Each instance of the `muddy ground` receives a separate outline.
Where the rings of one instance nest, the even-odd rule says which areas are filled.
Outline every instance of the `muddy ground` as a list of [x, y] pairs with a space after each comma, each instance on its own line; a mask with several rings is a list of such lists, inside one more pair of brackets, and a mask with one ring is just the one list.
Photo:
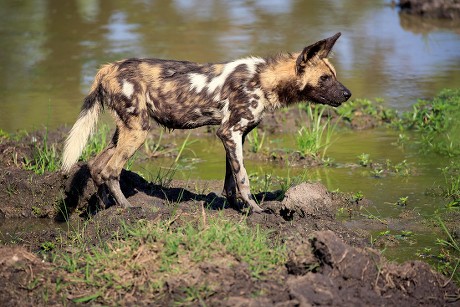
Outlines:
[[[359, 204], [348, 196], [327, 191], [321, 184], [303, 184], [290, 188], [284, 196], [279, 190], [256, 195], [269, 213], [249, 215], [246, 222], [252, 227], [259, 226], [270, 231], [270, 239], [286, 243], [289, 255], [285, 265], [270, 276], [260, 279], [252, 277], [246, 264], [239, 259], [230, 267], [226, 264], [204, 263], [193, 270], [193, 274], [169, 280], [161, 300], [153, 301], [134, 292], [116, 302], [123, 305], [171, 305], [184, 295], [183, 288], [207, 280], [219, 286], [212, 295], [188, 303], [193, 305], [228, 306], [308, 306], [312, 305], [351, 306], [383, 305], [388, 306], [459, 306], [460, 292], [458, 287], [445, 277], [432, 270], [428, 264], [417, 261], [396, 264], [389, 262], [369, 246], [369, 233], [363, 230], [350, 229], [335, 217], [337, 208], [350, 208], [370, 202], [362, 199]], [[77, 305], [72, 299], [79, 296], [84, 289], [73, 289], [72, 293], [46, 293], [47, 303], [43, 290], [65, 277], [65, 272], [47, 260], [49, 255], [43, 252], [43, 243], [60, 241], [56, 248], [68, 247], [65, 226], [86, 221], [85, 238], [92, 244], [110, 240], [122, 222], [132, 223], [140, 219], [156, 221], [174, 217], [178, 224], [204, 215], [213, 216], [220, 214], [239, 223], [245, 216], [238, 208], [229, 207], [220, 193], [222, 181], [174, 181], [167, 187], [148, 182], [133, 172], [123, 171], [121, 178], [122, 190], [135, 208], [121, 209], [114, 206], [101, 210], [98, 206], [86, 163], [80, 162], [68, 176], [56, 171], [39, 176], [21, 166], [33, 153], [35, 144], [43, 139], [43, 133], [36, 133], [24, 137], [19, 141], [3, 139], [0, 145], [0, 223], [32, 218], [48, 221], [49, 228], [15, 233], [13, 238], [4, 240], [0, 246], [0, 306]], [[48, 133], [48, 141], [62, 145], [66, 129]], [[93, 304], [101, 304], [108, 301], [94, 301]]]

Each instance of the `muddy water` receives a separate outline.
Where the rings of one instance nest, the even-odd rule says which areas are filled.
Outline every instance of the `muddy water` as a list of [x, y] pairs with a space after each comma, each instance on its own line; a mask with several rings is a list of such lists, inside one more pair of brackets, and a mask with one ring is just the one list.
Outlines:
[[[291, 178], [293, 182], [302, 178], [315, 181], [320, 181], [332, 191], [336, 190], [349, 193], [360, 192], [374, 203], [370, 208], [372, 214], [384, 217], [396, 218], [404, 209], [416, 209], [420, 214], [427, 216], [433, 214], [435, 210], [442, 208], [446, 201], [429, 195], [425, 193], [432, 188], [445, 185], [445, 179], [440, 169], [446, 166], [446, 161], [434, 156], [420, 156], [417, 148], [398, 145], [398, 132], [384, 128], [369, 131], [338, 131], [325, 156], [333, 162], [331, 166], [308, 167], [294, 166], [284, 162], [278, 163], [268, 163], [264, 161], [249, 160], [245, 162], [248, 173], [259, 189], [266, 175], [277, 176], [284, 178]], [[176, 178], [185, 180], [190, 179], [223, 179], [225, 170], [225, 153], [218, 137], [211, 138], [189, 139], [190, 144], [185, 147], [178, 163], [175, 163], [174, 158], [156, 158], [134, 165], [133, 170], [152, 180], [159, 177], [166, 179], [171, 173]], [[406, 160], [408, 174], [392, 172], [376, 176], [370, 167], [363, 167], [359, 165], [359, 156], [362, 152], [368, 154], [372, 162], [384, 165], [389, 161], [392, 167]], [[276, 135], [266, 137], [262, 151], [280, 151], [291, 152], [297, 150], [293, 135]], [[408, 208], [401, 207], [394, 205], [402, 197], [408, 197]], [[178, 149], [183, 144], [184, 138], [179, 138], [173, 141]], [[169, 168], [174, 170], [168, 173]]]
[[[447, 159], [433, 155], [419, 155], [419, 148], [409, 145], [400, 145], [398, 141], [399, 133], [386, 127], [367, 131], [355, 131], [341, 130], [337, 131], [333, 142], [326, 155], [334, 164], [329, 167], [309, 167], [293, 166], [287, 163], [268, 163], [264, 161], [246, 160], [245, 164], [254, 190], [263, 190], [265, 177], [269, 176], [283, 179], [320, 181], [330, 190], [351, 193], [361, 192], [372, 203], [360, 211], [360, 215], [350, 219], [346, 213], [340, 215], [350, 228], [365, 229], [371, 233], [369, 240], [380, 238], [382, 232], [388, 231], [394, 242], [385, 249], [386, 256], [394, 260], [403, 261], [415, 258], [416, 253], [426, 248], [431, 248], [433, 253], [437, 252], [436, 237], [443, 235], [427, 222], [437, 210], [442, 210], [447, 202], [445, 198], [432, 196], [427, 192], [439, 186], [445, 186], [445, 178], [440, 169], [448, 164]], [[149, 180], [167, 182], [169, 177], [185, 180], [204, 179], [223, 179], [225, 170], [225, 153], [220, 141], [216, 138], [189, 138], [189, 144], [185, 148], [178, 163], [172, 158], [165, 157], [152, 159], [132, 166], [132, 170], [142, 175]], [[370, 167], [359, 166], [359, 156], [362, 152], [368, 154], [371, 161], [384, 165], [388, 162], [393, 166], [406, 162], [408, 174], [392, 172], [375, 177]], [[296, 150], [294, 135], [275, 135], [265, 137], [263, 151], [280, 151], [291, 152]], [[171, 142], [178, 148], [183, 144], [185, 138], [177, 138]], [[401, 206], [397, 204], [398, 200], [407, 197], [407, 205]], [[408, 232], [410, 236], [400, 236]], [[280, 186], [272, 185], [275, 189]]]

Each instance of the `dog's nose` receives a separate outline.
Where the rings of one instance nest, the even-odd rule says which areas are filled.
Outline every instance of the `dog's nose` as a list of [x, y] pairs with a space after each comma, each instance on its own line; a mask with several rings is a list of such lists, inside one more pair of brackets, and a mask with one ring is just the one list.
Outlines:
[[343, 93], [343, 95], [347, 101], [351, 96], [352, 95], [351, 92], [349, 90], [344, 90]]

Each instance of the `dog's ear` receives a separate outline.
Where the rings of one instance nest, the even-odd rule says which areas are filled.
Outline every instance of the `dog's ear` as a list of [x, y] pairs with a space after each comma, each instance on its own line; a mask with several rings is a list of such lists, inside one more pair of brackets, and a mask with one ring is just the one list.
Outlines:
[[304, 69], [308, 62], [310, 60], [316, 56], [320, 58], [326, 58], [329, 54], [338, 38], [340, 37], [341, 33], [339, 32], [334, 35], [326, 39], [321, 40], [309, 46], [305, 47], [298, 57], [296, 63], [296, 69], [297, 73], [301, 73]]

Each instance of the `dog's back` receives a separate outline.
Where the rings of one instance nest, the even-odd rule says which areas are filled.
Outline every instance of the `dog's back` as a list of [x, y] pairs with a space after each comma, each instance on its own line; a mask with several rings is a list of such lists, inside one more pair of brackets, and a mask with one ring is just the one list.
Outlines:
[[108, 73], [99, 80], [103, 90], [103, 103], [115, 112], [120, 119], [129, 126], [130, 117], [140, 116], [147, 127], [149, 116], [163, 126], [173, 129], [183, 129], [194, 128], [205, 125], [220, 125], [224, 119], [229, 117], [229, 109], [236, 109], [238, 103], [248, 103], [258, 104], [257, 100], [262, 99], [257, 78], [259, 66], [264, 64], [265, 60], [258, 58], [246, 58], [227, 63], [219, 64], [200, 64], [191, 62], [153, 59], [130, 59], [110, 64], [101, 69]]

